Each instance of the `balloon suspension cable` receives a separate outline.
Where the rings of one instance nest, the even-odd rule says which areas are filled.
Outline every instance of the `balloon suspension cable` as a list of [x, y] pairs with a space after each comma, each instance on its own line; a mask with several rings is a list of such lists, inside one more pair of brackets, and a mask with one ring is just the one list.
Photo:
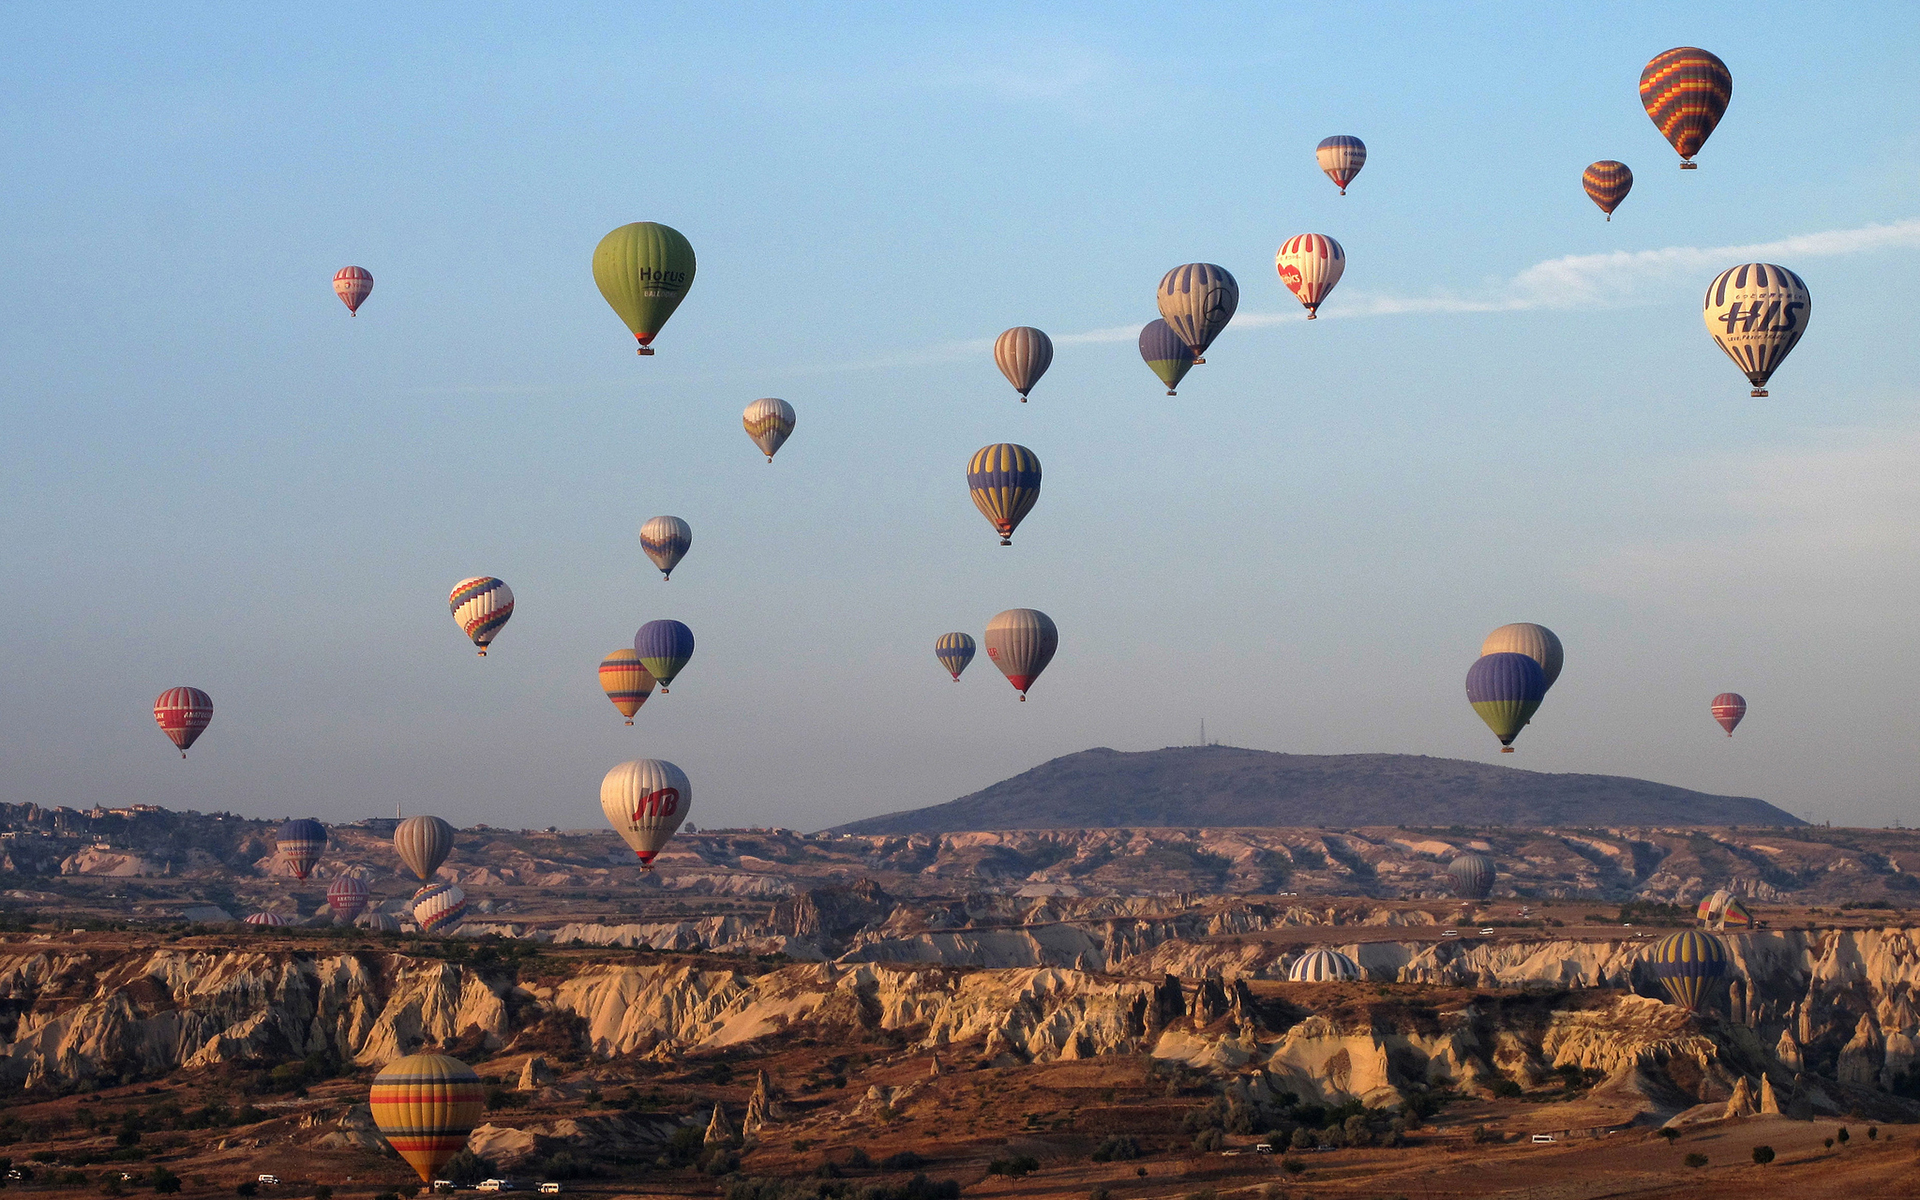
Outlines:
[[180, 756], [184, 761], [187, 757], [186, 751], [184, 749], [180, 751]]
[[1606, 221], [1610, 224], [1611, 216], [1609, 212], [1606, 216]]

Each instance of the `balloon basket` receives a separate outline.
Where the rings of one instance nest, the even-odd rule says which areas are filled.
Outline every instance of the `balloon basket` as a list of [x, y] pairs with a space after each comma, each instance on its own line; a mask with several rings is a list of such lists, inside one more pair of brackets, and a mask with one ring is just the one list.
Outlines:
[[486, 657], [487, 653], [486, 649], [482, 648], [477, 650], [477, 655], [481, 657]]
[[188, 757], [186, 753], [183, 749], [180, 753], [180, 757], [184, 760]]
[[773, 455], [767, 455], [766, 460], [769, 465], [771, 465], [773, 461]]
[[632, 719], [628, 719], [625, 721], [625, 725], [630, 727], [634, 725], [634, 721]]
[[1510, 746], [1502, 747], [1500, 752], [1504, 754], [1510, 754], [1515, 753], [1514, 748]]
[[1750, 396], [1756, 398], [1766, 398], [1769, 394], [1766, 388], [1757, 387], [1752, 389]]
[[1206, 360], [1202, 357], [1196, 357], [1193, 361], [1193, 365], [1205, 365]]
[[1310, 310], [1307, 315], [1307, 320], [1317, 320], [1317, 312]]
[[1176, 396], [1177, 392], [1173, 389], [1169, 389], [1166, 393], [1167, 396]]
[[1023, 692], [1019, 697], [1019, 702], [1026, 702], [1027, 698]]
[[1003, 538], [1000, 544], [1003, 546], [1010, 546], [1011, 544], [1010, 538], [1003, 537]]
[[654, 356], [655, 352], [653, 348], [644, 346], [637, 349], [638, 356]]
[[1019, 398], [1021, 403], [1027, 403], [1028, 399], [1024, 394]]
[[1697, 164], [1690, 161], [1683, 161], [1680, 165], [1680, 169], [1685, 170], [1697, 170]]

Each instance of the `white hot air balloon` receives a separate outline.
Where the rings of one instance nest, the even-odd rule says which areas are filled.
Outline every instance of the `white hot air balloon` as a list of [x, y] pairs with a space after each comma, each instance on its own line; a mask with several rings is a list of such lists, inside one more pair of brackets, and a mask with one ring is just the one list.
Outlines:
[[796, 422], [796, 412], [786, 401], [776, 398], [763, 398], [749, 404], [743, 413], [743, 428], [771, 464], [775, 454], [792, 433]]
[[1046, 372], [1053, 358], [1053, 345], [1047, 334], [1035, 327], [1019, 326], [1004, 331], [995, 342], [994, 357], [998, 367], [1018, 392], [1022, 402], [1026, 402], [1030, 390]]
[[1709, 284], [1703, 307], [1703, 320], [1713, 339], [1751, 381], [1753, 397], [1766, 397], [1768, 380], [1801, 338], [1807, 326], [1811, 307], [1810, 292], [1798, 274], [1774, 264], [1748, 263], [1723, 271]]
[[682, 824], [690, 808], [691, 788], [687, 775], [673, 764], [656, 758], [622, 762], [607, 773], [600, 788], [603, 811], [612, 827], [635, 851], [644, 869], [651, 870], [654, 858]]
[[1311, 233], [1290, 237], [1276, 252], [1276, 268], [1282, 281], [1307, 309], [1309, 319], [1315, 319], [1320, 304], [1341, 278], [1345, 264], [1344, 250], [1337, 241], [1324, 235]]
[[639, 537], [644, 553], [663, 574], [663, 580], [670, 580], [671, 572], [685, 556], [691, 545], [691, 528], [687, 522], [676, 516], [664, 515], [651, 518], [641, 528]]
[[1021, 701], [1025, 701], [1027, 691], [1055, 655], [1058, 645], [1057, 627], [1047, 615], [1039, 610], [1022, 608], [1004, 611], [992, 618], [986, 628], [983, 639], [986, 653], [1019, 692]]
[[1302, 954], [1289, 969], [1289, 981], [1294, 982], [1329, 982], [1359, 979], [1359, 968], [1352, 958], [1336, 950], [1320, 947]]
[[1542, 668], [1547, 685], [1550, 689], [1561, 672], [1564, 660], [1563, 646], [1559, 638], [1547, 627], [1533, 623], [1513, 623], [1499, 627], [1486, 636], [1480, 652], [1482, 657], [1497, 653], [1519, 653], [1534, 659]]
[[393, 838], [394, 848], [410, 871], [423, 883], [430, 881], [448, 856], [454, 845], [455, 831], [451, 824], [436, 816], [421, 815], [407, 818], [396, 826]]

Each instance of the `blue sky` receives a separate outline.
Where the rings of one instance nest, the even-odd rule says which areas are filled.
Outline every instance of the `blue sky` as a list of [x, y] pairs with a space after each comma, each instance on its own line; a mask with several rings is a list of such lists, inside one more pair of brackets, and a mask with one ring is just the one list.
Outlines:
[[[1912, 14], [1896, 7], [1607, 5], [1549, 13], [1521, 5], [756, 7], [333, 6], [323, 13], [12, 6], [4, 19], [0, 327], [5, 628], [0, 798], [58, 803], [129, 801], [342, 819], [404, 807], [467, 823], [592, 825], [599, 777], [624, 757], [664, 756], [691, 774], [696, 823], [816, 826], [955, 797], [1065, 752], [1217, 739], [1296, 752], [1398, 751], [1491, 760], [1497, 745], [1464, 703], [1461, 679], [1489, 628], [1536, 619], [1564, 637], [1568, 668], [1509, 764], [1629, 775], [1762, 798], [1836, 824], [1913, 820], [1919, 431], [1913, 388], [1920, 212]], [[1708, 340], [1697, 309], [1707, 279], [1750, 256], [1795, 268], [1815, 297], [1810, 331], [1761, 401]], [[632, 219], [675, 225], [700, 254], [695, 289], [644, 361], [593, 287], [587, 263], [600, 235]], [[1163, 271], [1188, 260], [1225, 264], [1242, 282], [1241, 315], [1171, 400], [1132, 347]], [[1640, 65], [1682, 43], [1714, 49], [1735, 74], [1733, 106], [1686, 174], [1637, 104]], [[1024, 706], [982, 656], [958, 687], [933, 662], [933, 638], [1021, 605], [1058, 622], [1063, 648]], [[593, 666], [652, 617], [686, 620], [700, 645], [683, 678], [626, 729], [596, 689]], [[1004, 550], [965, 496], [967, 455], [1003, 439], [1032, 446], [1047, 468], [1042, 501]], [[1346, 245], [1348, 273], [1311, 326], [1272, 272], [1274, 246], [1312, 230]], [[483, 572], [509, 580], [520, 609], [485, 661], [466, 647], [443, 604], [453, 582]], [[1023, 322], [1054, 334], [1057, 362], [1023, 407], [991, 365], [990, 338]], [[150, 723], [151, 697], [177, 683], [211, 691], [216, 721], [184, 765]], [[763, 394], [794, 404], [800, 428], [770, 468], [739, 430], [739, 410]], [[660, 512], [692, 522], [694, 552], [666, 585], [638, 553], [637, 527]], [[1363, 136], [1371, 158], [1345, 199], [1314, 167], [1312, 146], [1332, 132]], [[1579, 190], [1580, 170], [1599, 157], [1628, 162], [1637, 185], [1609, 225]], [[351, 321], [328, 283], [349, 262], [374, 272], [373, 296]], [[1731, 688], [1753, 706], [1737, 738], [1719, 737], [1706, 703]]]

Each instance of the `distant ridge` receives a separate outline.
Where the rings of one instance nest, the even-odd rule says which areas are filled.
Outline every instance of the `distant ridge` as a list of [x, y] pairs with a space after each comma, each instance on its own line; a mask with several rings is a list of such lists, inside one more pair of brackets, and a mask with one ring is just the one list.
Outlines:
[[1804, 821], [1759, 799], [1714, 795], [1628, 777], [1537, 772], [1462, 760], [1399, 754], [1299, 755], [1220, 746], [1188, 746], [1139, 753], [1097, 748], [1064, 756], [949, 803], [868, 818], [836, 827], [837, 832], [869, 834], [935, 833], [1015, 829], [1166, 826], [1349, 828], [1380, 825], [1631, 826], [1664, 825], [1803, 825]]

